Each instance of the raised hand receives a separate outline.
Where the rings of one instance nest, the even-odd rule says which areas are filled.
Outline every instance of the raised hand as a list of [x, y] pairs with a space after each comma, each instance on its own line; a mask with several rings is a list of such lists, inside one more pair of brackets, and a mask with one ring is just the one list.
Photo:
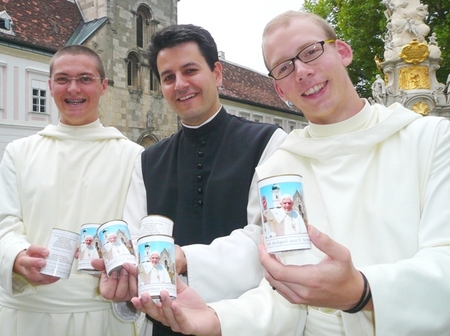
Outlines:
[[[365, 286], [361, 273], [354, 267], [349, 250], [312, 226], [308, 224], [308, 231], [312, 243], [327, 256], [317, 265], [305, 265], [299, 266], [282, 264], [275, 256], [268, 254], [264, 246], [260, 244], [260, 260], [266, 272], [266, 278], [275, 289], [291, 303], [301, 304], [345, 310], [351, 309], [360, 299]], [[372, 309], [372, 304], [371, 300], [365, 309]]]

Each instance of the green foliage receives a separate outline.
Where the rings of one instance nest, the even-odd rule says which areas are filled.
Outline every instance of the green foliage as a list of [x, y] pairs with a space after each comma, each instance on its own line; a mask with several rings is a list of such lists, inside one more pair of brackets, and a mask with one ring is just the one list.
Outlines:
[[303, 6], [304, 11], [312, 12], [324, 18], [337, 30], [337, 16], [339, 11], [339, 7], [337, 6], [337, 2], [332, 0], [305, 0]]
[[[384, 44], [383, 39], [386, 32], [386, 18], [384, 14], [386, 7], [378, 0], [305, 0], [303, 10], [315, 13], [326, 19], [335, 29], [339, 37], [350, 44], [354, 53], [354, 59], [348, 70], [350, 77], [361, 97], [371, 97], [371, 83], [375, 80], [376, 74], [380, 73], [373, 58], [378, 57], [382, 60], [384, 52]], [[428, 5], [429, 14], [425, 22], [435, 34], [442, 53], [441, 67], [437, 73], [438, 82], [445, 83], [447, 76], [450, 72], [450, 0], [422, 0], [421, 4]]]

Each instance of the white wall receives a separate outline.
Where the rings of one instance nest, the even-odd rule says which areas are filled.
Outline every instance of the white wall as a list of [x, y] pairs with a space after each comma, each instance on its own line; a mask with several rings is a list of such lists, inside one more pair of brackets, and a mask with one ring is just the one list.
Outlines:
[[0, 159], [2, 158], [5, 149], [8, 143], [19, 138], [25, 137], [34, 134], [42, 129], [44, 127], [36, 127], [16, 126], [4, 125], [0, 124]]
[[[44, 55], [2, 46], [0, 46], [0, 158], [2, 157], [6, 145], [13, 140], [36, 133], [50, 123], [56, 124], [59, 118], [59, 114], [56, 106], [51, 96], [47, 85], [47, 81], [49, 76], [49, 64], [50, 56]], [[45, 112], [33, 112], [33, 103], [37, 102], [45, 104]], [[45, 96], [39, 97], [37, 101], [33, 99], [33, 89], [37, 89], [41, 90], [37, 92], [45, 92]]]

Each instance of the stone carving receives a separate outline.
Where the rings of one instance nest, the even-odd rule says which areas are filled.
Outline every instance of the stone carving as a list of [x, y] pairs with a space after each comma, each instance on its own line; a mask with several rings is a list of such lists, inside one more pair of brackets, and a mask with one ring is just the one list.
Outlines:
[[410, 67], [399, 68], [399, 88], [405, 90], [430, 89], [430, 83], [428, 71], [428, 67], [424, 66], [414, 66]]
[[[388, 20], [387, 27], [387, 32], [384, 38], [385, 46], [385, 60], [396, 59], [403, 46], [409, 43], [414, 39], [420, 42], [426, 43], [425, 39], [431, 29], [422, 21], [428, 13], [428, 7], [421, 4], [419, 0], [401, 1], [403, 0], [383, 0], [380, 2], [386, 6], [385, 14]], [[394, 50], [394, 52], [390, 52], [390, 50]]]
[[422, 102], [417, 102], [411, 107], [411, 111], [412, 110], [417, 113], [422, 115], [425, 116], [429, 114], [430, 110], [429, 106], [426, 103]]
[[450, 73], [445, 85], [438, 82], [436, 75], [441, 60], [441, 54], [436, 33], [430, 35], [430, 29], [425, 22], [428, 12], [428, 6], [421, 4], [421, 0], [379, 0], [386, 8], [384, 13], [387, 19], [386, 30], [382, 37], [384, 44], [384, 59], [375, 55], [374, 62], [381, 73], [372, 84], [372, 97], [368, 100], [372, 103], [378, 103], [388, 106], [395, 102], [400, 102], [405, 106], [423, 115], [431, 114], [435, 111], [442, 116], [445, 112], [450, 118]]
[[423, 62], [429, 55], [429, 50], [427, 44], [423, 43], [419, 43], [418, 41], [414, 39], [414, 40], [405, 46], [403, 48], [399, 56], [400, 57], [407, 63], [417, 64]]
[[381, 77], [381, 75], [377, 74], [376, 76], [376, 80], [373, 82], [372, 87], [372, 95], [374, 99], [375, 102], [383, 105], [385, 104], [386, 92], [385, 82]]

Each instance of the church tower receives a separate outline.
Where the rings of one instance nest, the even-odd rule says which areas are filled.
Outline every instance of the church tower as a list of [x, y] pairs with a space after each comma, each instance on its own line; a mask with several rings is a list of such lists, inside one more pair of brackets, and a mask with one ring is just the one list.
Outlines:
[[277, 184], [273, 184], [272, 187], [272, 197], [273, 207], [276, 208], [280, 208], [281, 206], [281, 197], [280, 188]]
[[105, 126], [114, 125], [128, 137], [132, 140], [147, 146], [169, 136], [178, 130], [178, 121], [176, 115], [172, 112], [162, 96], [156, 76], [150, 70], [148, 60], [148, 46], [152, 35], [155, 31], [171, 24], [177, 23], [177, 5], [179, 0], [168, 0], [164, 1], [150, 0], [76, 0], [84, 20], [77, 29], [76, 39], [73, 43], [84, 44], [97, 51], [105, 64], [109, 84], [107, 94], [101, 99], [100, 112], [100, 118]]

